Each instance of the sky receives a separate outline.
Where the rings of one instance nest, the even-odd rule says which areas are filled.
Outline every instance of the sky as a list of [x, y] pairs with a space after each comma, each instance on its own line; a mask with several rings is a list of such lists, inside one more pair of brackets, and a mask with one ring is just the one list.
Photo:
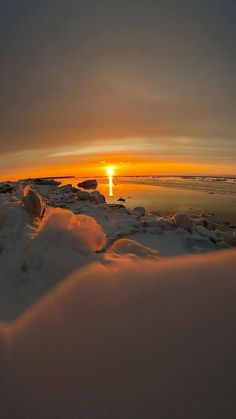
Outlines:
[[113, 165], [118, 174], [223, 174], [236, 175], [236, 2], [229, 0], [71, 0], [0, 0], [0, 45], [1, 55], [0, 78], [0, 179], [34, 176], [85, 175], [103, 175], [106, 165]]

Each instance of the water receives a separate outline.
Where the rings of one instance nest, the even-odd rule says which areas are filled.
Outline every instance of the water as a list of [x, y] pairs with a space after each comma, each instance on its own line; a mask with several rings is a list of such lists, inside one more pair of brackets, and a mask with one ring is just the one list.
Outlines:
[[[116, 177], [112, 178], [98, 178], [98, 190], [105, 196], [108, 203], [119, 203], [118, 199], [121, 197], [127, 200], [123, 203], [129, 208], [137, 206], [143, 206], [148, 210], [157, 210], [164, 215], [181, 211], [192, 213], [198, 213], [205, 211], [214, 214], [219, 217], [221, 221], [236, 224], [236, 179], [204, 177], [194, 178], [172, 177]], [[80, 178], [74, 178], [72, 179], [63, 179], [62, 184], [71, 183], [75, 186], [84, 179]]]

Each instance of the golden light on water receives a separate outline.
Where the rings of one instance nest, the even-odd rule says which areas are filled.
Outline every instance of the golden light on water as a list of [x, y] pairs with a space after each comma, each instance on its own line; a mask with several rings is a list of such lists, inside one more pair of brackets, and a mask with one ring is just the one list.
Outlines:
[[112, 198], [113, 194], [113, 176], [111, 176], [113, 175], [109, 176], [109, 196], [111, 196]]
[[112, 197], [113, 195], [113, 183], [114, 167], [112, 166], [108, 166], [106, 170], [107, 172], [109, 183], [109, 196]]

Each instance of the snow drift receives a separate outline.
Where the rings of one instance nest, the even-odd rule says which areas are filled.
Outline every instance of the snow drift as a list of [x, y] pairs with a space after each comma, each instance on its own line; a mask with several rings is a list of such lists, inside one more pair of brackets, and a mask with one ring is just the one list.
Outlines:
[[[111, 218], [113, 209], [103, 206], [94, 208], [90, 206], [82, 207], [97, 214], [108, 230], [112, 225], [112, 235], [106, 234], [94, 218], [85, 214], [78, 215], [60, 208], [47, 208], [39, 195], [24, 190], [23, 199], [21, 193], [0, 198], [0, 340], [0, 395], [1, 417], [9, 419], [29, 418], [36, 419], [89, 419], [132, 418], [144, 419], [235, 418], [236, 364], [235, 360], [236, 346], [235, 326], [236, 322], [236, 249], [202, 255], [162, 258], [156, 249], [150, 248], [150, 235], [157, 244], [165, 234], [166, 246], [172, 241], [179, 243], [182, 235], [192, 241], [201, 217], [191, 221], [188, 231], [180, 227], [181, 236], [170, 220], [150, 217], [132, 216], [122, 209]], [[127, 238], [121, 238], [117, 233], [120, 223], [126, 228]], [[213, 219], [204, 217], [204, 224], [215, 223]], [[199, 233], [213, 234], [210, 230], [201, 228]], [[133, 232], [132, 238], [141, 236], [139, 243], [127, 236]], [[140, 244], [143, 237], [147, 237], [146, 243]], [[228, 230], [219, 233], [229, 236]], [[234, 239], [234, 233], [230, 233], [230, 240]]]
[[[101, 226], [92, 217], [85, 215], [76, 215], [69, 211], [58, 208], [48, 208], [43, 219], [32, 217], [32, 209], [41, 215], [40, 205], [31, 205], [31, 201], [23, 201], [22, 206], [20, 201], [14, 197], [6, 202], [0, 206], [0, 320], [9, 320], [14, 318], [58, 282], [80, 267], [99, 259], [97, 252], [106, 244], [106, 238]], [[25, 207], [25, 202], [30, 210], [29, 213]]]
[[153, 260], [122, 258], [115, 263], [94, 263], [69, 277], [36, 304], [13, 324], [2, 326], [2, 340], [4, 348], [1, 358], [2, 369], [1, 378], [2, 416], [8, 418], [31, 417], [35, 419], [56, 418], [165, 418], [235, 418], [236, 365], [235, 361], [236, 343], [235, 331], [236, 313], [235, 305], [236, 289], [236, 251], [226, 251], [216, 255], [210, 255], [167, 259], [158, 263]]

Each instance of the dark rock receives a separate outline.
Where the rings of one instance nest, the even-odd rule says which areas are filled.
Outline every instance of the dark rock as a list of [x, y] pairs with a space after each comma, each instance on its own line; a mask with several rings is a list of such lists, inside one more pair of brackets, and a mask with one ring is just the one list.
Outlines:
[[77, 195], [78, 200], [84, 201], [89, 200], [90, 200], [90, 193], [85, 191], [78, 191], [76, 195]]
[[77, 191], [76, 195], [77, 195], [78, 200], [86, 201], [87, 200], [93, 203], [98, 204], [105, 204], [106, 202], [105, 197], [98, 191], [94, 191], [90, 193], [89, 192], [80, 190], [81, 191]]
[[118, 199], [116, 200], [118, 201], [123, 202], [127, 202], [125, 201], [127, 200], [121, 197]]
[[124, 205], [120, 204], [108, 204], [108, 207], [112, 209], [121, 209], [126, 208]]
[[76, 193], [80, 190], [77, 188], [72, 186], [71, 184], [69, 184], [61, 186], [59, 190], [63, 192], [70, 193]]
[[41, 186], [39, 185], [52, 186], [57, 186], [61, 185], [61, 182], [57, 181], [53, 179], [43, 178], [31, 178], [33, 179], [29, 178], [31, 179], [26, 179], [26, 181], [33, 182], [35, 184]]
[[145, 216], [146, 212], [145, 208], [143, 207], [136, 207], [134, 208], [133, 209], [133, 213], [134, 215], [142, 217]]
[[107, 204], [107, 207], [115, 211], [119, 211], [117, 212], [122, 213], [130, 214], [129, 210], [122, 204]]
[[90, 200], [95, 203], [98, 204], [105, 204], [106, 202], [104, 195], [103, 195], [98, 191], [94, 191], [90, 193]]
[[9, 182], [5, 183], [0, 183], [0, 193], [4, 194], [8, 193], [12, 193], [14, 188], [13, 189], [13, 185]]
[[78, 182], [78, 187], [80, 187], [84, 189], [96, 189], [98, 185], [96, 179], [91, 179], [83, 181], [79, 183]]

